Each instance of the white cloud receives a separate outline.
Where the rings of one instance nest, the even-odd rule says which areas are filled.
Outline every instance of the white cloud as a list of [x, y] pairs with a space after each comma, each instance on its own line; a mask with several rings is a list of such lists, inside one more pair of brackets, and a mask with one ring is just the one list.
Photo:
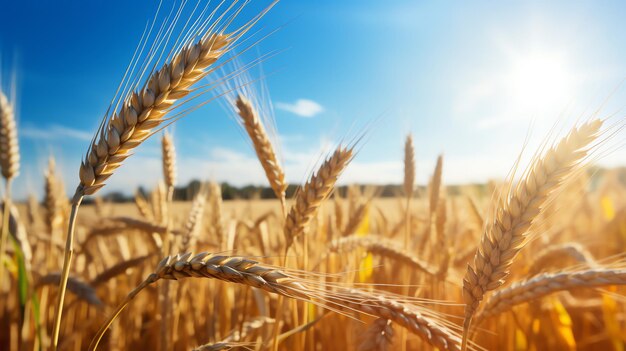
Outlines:
[[292, 103], [286, 103], [280, 102], [276, 103], [276, 108], [293, 113], [299, 116], [304, 117], [313, 117], [318, 114], [324, 111], [324, 108], [318, 103], [314, 101], [306, 99], [299, 99]]
[[54, 124], [49, 127], [39, 128], [40, 127], [26, 126], [20, 130], [20, 135], [27, 138], [45, 140], [52, 140], [68, 138], [87, 141], [91, 140], [93, 135], [92, 133], [59, 125]]

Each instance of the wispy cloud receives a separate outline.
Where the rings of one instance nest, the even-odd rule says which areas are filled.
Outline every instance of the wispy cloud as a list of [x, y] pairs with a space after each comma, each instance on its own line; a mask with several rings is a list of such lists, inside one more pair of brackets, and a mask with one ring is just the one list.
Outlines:
[[318, 114], [324, 111], [324, 108], [318, 103], [312, 100], [306, 99], [299, 99], [292, 103], [288, 103], [280, 102], [276, 103], [276, 108], [293, 113], [301, 117], [313, 117]]
[[51, 140], [69, 138], [88, 141], [92, 139], [92, 133], [55, 124], [49, 127], [39, 128], [41, 127], [26, 126], [22, 128], [20, 132], [21, 136], [32, 139]]

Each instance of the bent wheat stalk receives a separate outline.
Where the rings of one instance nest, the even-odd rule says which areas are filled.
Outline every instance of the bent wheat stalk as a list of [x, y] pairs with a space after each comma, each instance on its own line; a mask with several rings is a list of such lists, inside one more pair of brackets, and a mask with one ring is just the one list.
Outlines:
[[213, 71], [212, 66], [276, 3], [274, 2], [248, 23], [230, 33], [224, 33], [222, 26], [228, 27], [233, 16], [241, 11], [241, 7], [231, 16], [226, 16], [235, 4], [229, 7], [212, 24], [213, 16], [203, 19], [206, 23], [200, 25], [203, 31], [199, 33], [182, 33], [183, 43], [167, 56], [161, 67], [152, 71], [140, 88], [138, 84], [122, 98], [120, 108], [111, 115], [106, 115], [97, 131], [81, 165], [79, 171], [80, 182], [73, 197], [62, 274], [53, 327], [52, 344], [53, 351], [57, 348], [66, 285], [69, 275], [73, 252], [74, 228], [77, 211], [84, 196], [96, 193], [131, 154], [134, 149], [155, 133], [162, 124], [169, 121], [174, 122], [185, 114], [165, 118], [169, 113], [190, 100], [184, 100], [193, 90], [193, 86]]
[[509, 274], [509, 269], [517, 254], [525, 244], [530, 226], [543, 209], [549, 198], [578, 168], [585, 159], [598, 135], [603, 122], [597, 118], [571, 130], [568, 135], [550, 149], [541, 157], [536, 157], [522, 180], [501, 199], [492, 221], [488, 223], [482, 235], [480, 244], [475, 254], [473, 264], [468, 265], [463, 284], [463, 296], [466, 304], [465, 311], [463, 347], [464, 349], [472, 318], [486, 292], [494, 290], [503, 284], [505, 279]]
[[591, 269], [576, 272], [547, 273], [541, 274], [529, 280], [514, 283], [510, 286], [495, 293], [487, 300], [481, 312], [477, 314], [475, 324], [478, 325], [487, 318], [491, 317], [511, 309], [515, 306], [523, 303], [532, 301], [556, 292], [569, 290], [579, 288], [591, 288], [612, 285], [626, 285], [626, 269]]

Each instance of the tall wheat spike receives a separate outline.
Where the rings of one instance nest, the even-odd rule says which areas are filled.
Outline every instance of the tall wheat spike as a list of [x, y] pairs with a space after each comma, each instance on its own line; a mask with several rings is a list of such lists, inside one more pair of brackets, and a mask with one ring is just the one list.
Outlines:
[[170, 133], [166, 131], [163, 135], [161, 140], [162, 144], [162, 161], [163, 171], [165, 183], [168, 189], [168, 197], [171, 198], [173, 190], [176, 184], [177, 175], [176, 162], [176, 153], [173, 138]]
[[14, 108], [9, 100], [2, 90], [0, 90], [0, 167], [2, 175], [6, 180], [14, 179], [19, 174], [20, 162], [19, 148], [17, 134], [17, 128], [15, 118]]
[[122, 97], [119, 108], [111, 114], [105, 115], [80, 166], [79, 173], [80, 181], [73, 198], [67, 237], [65, 255], [52, 336], [52, 351], [57, 348], [66, 285], [72, 259], [75, 218], [83, 196], [94, 194], [105, 185], [105, 182], [132, 152], [137, 147], [153, 134], [164, 123], [178, 120], [182, 115], [166, 118], [168, 114], [186, 102], [184, 98], [194, 91], [194, 86], [214, 70], [213, 66], [276, 2], [272, 3], [252, 20], [230, 33], [223, 32], [246, 3], [244, 2], [232, 15], [226, 16], [234, 7], [235, 3], [231, 4], [212, 24], [214, 12], [199, 25], [200, 32], [193, 33], [181, 33], [182, 42], [164, 60], [161, 67], [153, 70], [141, 86], [137, 85]]
[[413, 143], [413, 139], [411, 135], [408, 135], [405, 142], [404, 157], [404, 178], [403, 185], [405, 196], [409, 198], [412, 197], [414, 189], [416, 168], [415, 163], [415, 153]]
[[536, 157], [522, 180], [501, 199], [491, 222], [487, 223], [472, 264], [468, 266], [463, 282], [465, 309], [463, 348], [465, 348], [472, 318], [486, 292], [496, 289], [503, 284], [509, 273], [509, 269], [517, 254], [525, 244], [530, 226], [542, 210], [549, 198], [569, 176], [573, 174], [585, 159], [594, 141], [598, 136], [603, 122], [597, 118], [572, 129], [568, 135], [550, 149], [541, 157]]
[[[11, 186], [12, 180], [19, 174], [19, 151], [15, 118], [14, 108], [4, 92], [0, 88], [0, 170], [5, 180], [4, 208], [0, 236], [0, 261], [3, 259], [8, 238], [9, 209], [11, 208]], [[0, 264], [0, 291], [3, 286], [4, 276], [4, 264]]]
[[326, 160], [298, 193], [294, 202], [287, 216], [284, 229], [286, 241], [286, 251], [291, 246], [293, 242], [298, 236], [302, 235], [317, 211], [322, 202], [330, 195], [339, 176], [353, 157], [353, 148], [339, 146], [331, 156]]
[[284, 172], [276, 155], [274, 148], [260, 119], [257, 110], [251, 101], [246, 97], [242, 95], [238, 95], [235, 102], [238, 115], [241, 117], [242, 123], [253, 144], [256, 154], [265, 172], [269, 182], [276, 196], [284, 207], [285, 199], [285, 193], [287, 185]]

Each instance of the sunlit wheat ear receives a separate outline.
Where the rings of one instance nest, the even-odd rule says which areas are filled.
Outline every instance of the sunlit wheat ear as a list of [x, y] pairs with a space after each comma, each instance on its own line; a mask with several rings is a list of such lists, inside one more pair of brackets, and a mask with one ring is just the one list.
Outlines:
[[453, 324], [440, 318], [434, 318], [424, 315], [429, 310], [408, 304], [405, 304], [394, 299], [381, 294], [367, 292], [354, 289], [348, 289], [344, 291], [345, 299], [338, 303], [339, 308], [347, 308], [367, 314], [388, 320], [407, 329], [412, 333], [418, 336], [424, 341], [440, 350], [453, 351], [459, 351], [461, 346], [461, 340], [457, 332], [449, 328], [445, 324], [452, 326]]
[[287, 186], [284, 172], [276, 156], [275, 150], [259, 117], [257, 110], [251, 101], [246, 97], [242, 95], [238, 95], [235, 102], [238, 115], [240, 116], [244, 127], [253, 144], [256, 154], [265, 172], [269, 182], [277, 198], [284, 204], [285, 199], [285, 193]]
[[514, 283], [510, 286], [494, 293], [486, 302], [481, 312], [476, 315], [476, 325], [478, 325], [485, 319], [496, 315], [511, 309], [517, 305], [535, 300], [558, 291], [563, 291], [581, 288], [590, 288], [613, 285], [626, 285], [626, 269], [604, 269], [600, 268], [574, 272], [544, 273], [539, 275], [529, 280]]
[[549, 198], [569, 176], [575, 172], [586, 158], [600, 132], [602, 121], [597, 119], [573, 128], [568, 135], [550, 149], [541, 157], [536, 157], [530, 167], [516, 186], [510, 188], [509, 193], [503, 196], [497, 206], [491, 220], [486, 226], [472, 264], [468, 265], [463, 284], [463, 295], [465, 302], [464, 343], [472, 320], [472, 318], [486, 292], [496, 289], [503, 284], [509, 273], [509, 269], [517, 254], [526, 242], [528, 231], [535, 218], [539, 215]]
[[0, 90], [0, 167], [2, 175], [7, 180], [15, 178], [19, 174], [20, 159], [14, 108], [4, 93]]
[[443, 156], [438, 156], [435, 168], [430, 185], [431, 189], [429, 201], [429, 206], [431, 214], [433, 214], [436, 212], [441, 190], [442, 178]]
[[80, 178], [79, 192], [85, 195], [91, 195], [104, 186], [105, 182], [122, 163], [125, 159], [131, 156], [133, 150], [153, 134], [154, 130], [165, 121], [165, 117], [177, 100], [184, 98], [191, 92], [190, 88], [207, 74], [209, 67], [217, 61], [227, 50], [233, 39], [229, 34], [209, 33], [196, 43], [190, 43], [161, 68], [152, 74], [142, 89], [133, 92], [125, 98], [123, 106], [113, 115], [109, 118], [98, 132], [81, 165], [79, 174]]
[[162, 279], [175, 280], [186, 278], [204, 278], [213, 279], [245, 285], [290, 298], [309, 300], [314, 296], [319, 296], [319, 291], [310, 290], [296, 278], [275, 267], [265, 265], [247, 258], [215, 255], [208, 253], [201, 253], [194, 256], [190, 253], [166, 257], [159, 263], [155, 271], [143, 282], [132, 291], [93, 338], [88, 350], [95, 350], [105, 332], [115, 319], [131, 301], [146, 287]]
[[[189, 36], [187, 40], [174, 54], [168, 55], [161, 67], [152, 71], [141, 87], [123, 97], [121, 107], [110, 116], [106, 116], [83, 160], [79, 171], [80, 183], [76, 193], [89, 196], [104, 186], [105, 182], [132, 152], [136, 148], [154, 133], [164, 122], [177, 120], [181, 116], [165, 117], [171, 112], [186, 102], [185, 98], [194, 92], [194, 86], [216, 68], [212, 68], [221, 57], [230, 50], [237, 41], [264, 14], [276, 3], [274, 2], [253, 20], [230, 33], [226, 33], [219, 29], [222, 20], [228, 21], [221, 17], [213, 24], [202, 26], [207, 32]], [[233, 4], [226, 12], [232, 8]]]
[[170, 197], [176, 183], [177, 174], [176, 163], [176, 155], [174, 143], [172, 135], [168, 132], [165, 132], [162, 137], [161, 144], [162, 142], [162, 162], [164, 178]]
[[[0, 171], [5, 179], [4, 200], [3, 198], [4, 208], [2, 215], [2, 222], [0, 230], [0, 259], [4, 257], [9, 235], [8, 231], [11, 203], [11, 185], [14, 178], [18, 175], [19, 169], [19, 155], [17, 133], [17, 129], [15, 119], [14, 108], [4, 93], [0, 89]], [[4, 279], [4, 264], [0, 264], [0, 286], [2, 286]]]
[[415, 155], [412, 136], [408, 135], [406, 139], [404, 153], [404, 180], [403, 185], [405, 196], [409, 198], [412, 197], [414, 188], [416, 167], [415, 164]]
[[297, 237], [303, 234], [323, 201], [330, 195], [339, 176], [351, 160], [353, 156], [353, 148], [339, 146], [335, 151], [321, 166], [316, 173], [313, 174], [309, 180], [297, 194], [295, 200], [287, 216], [284, 231], [285, 238], [287, 243], [286, 247], [289, 248]]
[[51, 233], [62, 224], [62, 209], [60, 205], [61, 201], [58, 197], [67, 195], [61, 193], [59, 187], [55, 171], [55, 163], [54, 158], [50, 157], [48, 165], [48, 169], [45, 173], [45, 181], [44, 204], [46, 212], [46, 223]]

